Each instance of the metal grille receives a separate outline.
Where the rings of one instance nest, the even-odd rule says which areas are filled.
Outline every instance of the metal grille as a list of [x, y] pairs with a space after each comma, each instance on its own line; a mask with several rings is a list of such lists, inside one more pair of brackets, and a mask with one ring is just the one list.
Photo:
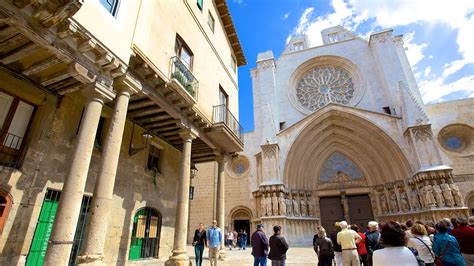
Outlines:
[[134, 217], [133, 224], [133, 228], [129, 256], [129, 260], [134, 260], [150, 258], [157, 258], [159, 253], [159, 248], [161, 228], [161, 216], [159, 212], [152, 208], [146, 207], [138, 210]]
[[0, 138], [1, 142], [0, 149], [0, 165], [15, 168], [20, 168], [20, 163], [22, 152], [22, 148], [23, 138], [5, 131], [0, 131]]
[[243, 128], [233, 114], [231, 113], [226, 104], [222, 104], [213, 107], [213, 123], [224, 123], [235, 135], [242, 143], [243, 141]]
[[81, 205], [81, 210], [77, 225], [75, 234], [73, 247], [71, 253], [69, 263], [69, 265], [76, 265], [77, 257], [82, 246], [83, 240], [84, 240], [84, 236], [87, 219], [89, 215], [90, 205], [92, 198], [93, 197], [87, 196], [83, 196], [82, 202]]

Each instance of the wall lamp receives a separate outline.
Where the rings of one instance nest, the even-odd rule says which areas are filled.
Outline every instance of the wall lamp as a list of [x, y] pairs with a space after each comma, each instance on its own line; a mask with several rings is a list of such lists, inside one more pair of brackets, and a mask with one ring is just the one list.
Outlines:
[[153, 136], [150, 132], [146, 131], [141, 135], [142, 137], [142, 144], [144, 144], [140, 147], [133, 147], [132, 142], [133, 142], [134, 130], [134, 126], [136, 125], [133, 125], [132, 135], [129, 147], [129, 155], [132, 156], [145, 149], [148, 148], [148, 147], [150, 143], [150, 139], [154, 137]]

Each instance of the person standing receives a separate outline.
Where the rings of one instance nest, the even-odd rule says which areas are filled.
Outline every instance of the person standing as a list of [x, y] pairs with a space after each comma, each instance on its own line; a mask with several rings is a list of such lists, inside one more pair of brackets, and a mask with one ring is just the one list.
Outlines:
[[464, 258], [467, 265], [474, 265], [474, 228], [468, 226], [467, 218], [463, 217], [458, 217], [457, 222], [458, 226], [451, 231], [451, 235], [455, 237], [459, 244], [461, 252]]
[[337, 266], [342, 266], [342, 251], [341, 246], [337, 241], [337, 235], [341, 230], [341, 228], [338, 221], [334, 225], [334, 229], [335, 231], [330, 234], [330, 238], [333, 244], [334, 249], [334, 253], [335, 257], [334, 257], [336, 265]]
[[380, 234], [381, 236], [381, 240], [384, 244], [384, 249], [374, 251], [373, 256], [373, 265], [376, 266], [394, 265], [413, 266], [418, 266], [417, 260], [414, 254], [405, 246], [406, 242], [405, 232], [398, 223], [391, 221], [382, 225]]
[[205, 245], [207, 248], [207, 238], [203, 223], [200, 223], [198, 229], [196, 229], [194, 234], [193, 241], [192, 245], [193, 244], [195, 252], [195, 256], [196, 266], [200, 266], [202, 265], [203, 253]]
[[257, 224], [257, 231], [254, 232], [251, 237], [252, 252], [251, 254], [253, 255], [254, 259], [254, 266], [266, 266], [267, 264], [267, 256], [269, 247], [269, 243], [267, 237], [263, 231], [265, 225], [261, 224]]
[[318, 257], [318, 266], [332, 266], [332, 261], [334, 257], [334, 250], [333, 243], [330, 238], [328, 238], [326, 234], [326, 230], [322, 227], [319, 227], [318, 236], [313, 243], [313, 246], [316, 253]]
[[210, 265], [212, 266], [216, 266], [218, 258], [219, 252], [223, 238], [222, 236], [221, 229], [217, 226], [217, 222], [215, 219], [208, 231], [207, 238], [209, 250], [209, 255]]
[[288, 249], [289, 248], [285, 238], [281, 235], [281, 226], [277, 225], [273, 227], [274, 234], [270, 237], [269, 241], [270, 251], [268, 257], [272, 262], [272, 266], [285, 266], [286, 254], [286, 253]]
[[434, 255], [432, 249], [432, 243], [430, 239], [426, 230], [425, 226], [417, 223], [411, 227], [411, 236], [412, 237], [408, 238], [407, 245], [408, 248], [416, 249], [419, 257], [418, 260], [422, 260], [425, 266], [434, 266]]
[[368, 224], [368, 231], [365, 233], [366, 237], [365, 243], [367, 252], [367, 262], [369, 266], [372, 266], [372, 259], [373, 253], [375, 250], [382, 249], [383, 247], [380, 241], [380, 233], [378, 230], [378, 223], [374, 221], [370, 221]]
[[351, 226], [351, 230], [355, 231], [361, 237], [361, 241], [356, 244], [357, 246], [357, 250], [360, 260], [360, 264], [365, 266], [369, 265], [367, 263], [367, 251], [365, 243], [366, 239], [366, 235], [364, 233], [360, 232], [358, 225], [354, 224], [352, 225]]
[[361, 241], [361, 237], [354, 231], [348, 229], [348, 225], [346, 221], [342, 221], [339, 223], [341, 230], [337, 235], [337, 243], [341, 245], [342, 251], [342, 260], [344, 266], [360, 266], [359, 256], [358, 256], [356, 244]]
[[229, 230], [227, 234], [227, 245], [230, 251], [231, 249], [232, 251], [234, 236], [234, 232], [233, 234], [232, 230]]
[[443, 265], [448, 266], [452, 265], [459, 266], [465, 266], [466, 264], [464, 259], [461, 253], [459, 245], [455, 237], [449, 234], [448, 233], [450, 225], [450, 220], [440, 220], [436, 225], [437, 234], [434, 235], [433, 246], [433, 250], [436, 255], [441, 258]]

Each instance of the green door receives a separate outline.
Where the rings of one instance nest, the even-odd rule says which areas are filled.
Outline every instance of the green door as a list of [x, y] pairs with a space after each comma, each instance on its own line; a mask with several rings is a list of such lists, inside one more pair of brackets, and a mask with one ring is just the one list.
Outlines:
[[139, 217], [141, 217], [144, 213], [144, 209], [142, 209], [138, 211], [134, 217], [133, 224], [133, 228], [129, 256], [129, 260], [133, 260], [140, 259], [141, 257], [141, 253], [143, 242], [143, 238], [138, 236], [137, 235]]

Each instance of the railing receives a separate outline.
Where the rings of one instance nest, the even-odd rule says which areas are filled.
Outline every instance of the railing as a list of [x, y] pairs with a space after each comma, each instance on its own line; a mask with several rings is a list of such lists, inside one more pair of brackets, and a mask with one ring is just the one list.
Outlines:
[[194, 99], [197, 100], [198, 88], [199, 83], [192, 73], [186, 66], [178, 57], [175, 56], [171, 58], [172, 63], [171, 76], [171, 77], [177, 80]]
[[23, 138], [10, 133], [4, 131], [0, 131], [0, 165], [15, 168], [20, 168], [21, 150]]
[[243, 128], [238, 121], [233, 115], [224, 103], [223, 105], [218, 105], [213, 107], [213, 123], [224, 123], [235, 135], [242, 143], [243, 141]]

